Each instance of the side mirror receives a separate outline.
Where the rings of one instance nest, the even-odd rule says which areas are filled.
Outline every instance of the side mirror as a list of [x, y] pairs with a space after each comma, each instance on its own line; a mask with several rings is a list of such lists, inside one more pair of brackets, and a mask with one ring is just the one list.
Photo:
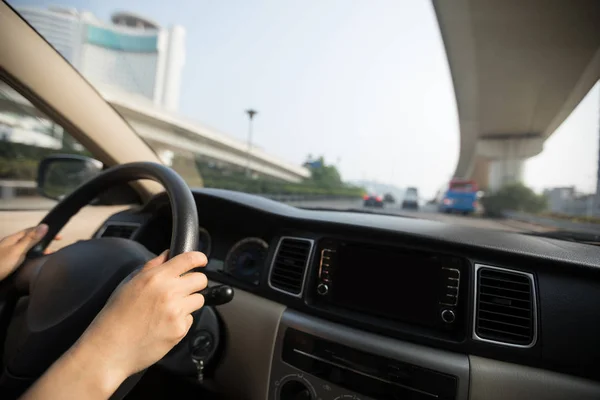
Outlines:
[[100, 173], [103, 168], [103, 164], [99, 161], [88, 157], [77, 155], [53, 155], [45, 158], [41, 161], [38, 167], [37, 187], [40, 194], [50, 199], [59, 200], [70, 193], [82, 184]]

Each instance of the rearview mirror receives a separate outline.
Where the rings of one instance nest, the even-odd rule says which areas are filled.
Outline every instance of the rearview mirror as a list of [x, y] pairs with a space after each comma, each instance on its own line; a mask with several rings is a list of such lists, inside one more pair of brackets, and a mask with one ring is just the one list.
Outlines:
[[56, 200], [60, 200], [82, 184], [100, 173], [103, 168], [103, 164], [99, 161], [88, 157], [77, 155], [53, 155], [45, 158], [40, 162], [38, 169], [37, 185], [39, 193], [48, 198]]

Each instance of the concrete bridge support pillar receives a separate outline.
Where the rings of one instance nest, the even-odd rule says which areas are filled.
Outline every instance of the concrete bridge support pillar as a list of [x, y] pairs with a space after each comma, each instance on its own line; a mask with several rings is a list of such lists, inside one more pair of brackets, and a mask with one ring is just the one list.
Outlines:
[[491, 161], [489, 168], [488, 184], [489, 190], [493, 191], [497, 190], [503, 186], [512, 183], [521, 182], [523, 178], [523, 169], [525, 160], [521, 159], [512, 159], [510, 160], [497, 160]]
[[490, 161], [488, 176], [488, 190], [493, 192], [507, 184], [521, 182], [523, 178], [524, 165], [525, 160], [538, 154], [543, 150], [544, 139], [538, 135], [505, 135], [485, 136], [479, 139], [477, 146], [477, 155]]

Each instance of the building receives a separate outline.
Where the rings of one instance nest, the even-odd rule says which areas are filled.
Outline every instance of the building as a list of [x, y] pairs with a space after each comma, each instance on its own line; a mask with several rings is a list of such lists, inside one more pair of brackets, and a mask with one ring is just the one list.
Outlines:
[[163, 28], [149, 19], [127, 12], [119, 12], [112, 15], [111, 23], [104, 23], [88, 12], [80, 12], [74, 9], [52, 7], [47, 9], [30, 7], [21, 7], [16, 10], [77, 69], [92, 83], [97, 87], [123, 91], [140, 96], [159, 106], [171, 111], [177, 111], [181, 84], [181, 76], [185, 60], [185, 29], [176, 25], [169, 28]]
[[544, 195], [547, 198], [549, 211], [562, 214], [576, 216], [600, 216], [600, 211], [595, 203], [596, 194], [585, 194], [577, 193], [574, 187], [558, 187], [544, 190]]
[[549, 211], [559, 213], [566, 213], [572, 203], [576, 197], [575, 187], [571, 186], [572, 187], [560, 187], [545, 189], [543, 193], [546, 198], [547, 198]]

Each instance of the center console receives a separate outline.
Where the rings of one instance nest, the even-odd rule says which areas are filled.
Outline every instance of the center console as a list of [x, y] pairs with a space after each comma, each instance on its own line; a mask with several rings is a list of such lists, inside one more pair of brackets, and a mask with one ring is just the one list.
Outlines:
[[347, 316], [356, 321], [366, 318], [377, 320], [382, 324], [402, 324], [431, 331], [436, 335], [459, 341], [464, 337], [464, 327], [467, 300], [468, 265], [463, 259], [447, 255], [395, 247], [331, 238], [320, 240], [317, 249], [317, 257], [309, 292], [308, 301], [312, 306], [342, 316]]
[[281, 320], [272, 364], [269, 394], [269, 400], [382, 399], [425, 399], [460, 400], [468, 398], [469, 363], [467, 356], [420, 346], [360, 331], [287, 309]]

